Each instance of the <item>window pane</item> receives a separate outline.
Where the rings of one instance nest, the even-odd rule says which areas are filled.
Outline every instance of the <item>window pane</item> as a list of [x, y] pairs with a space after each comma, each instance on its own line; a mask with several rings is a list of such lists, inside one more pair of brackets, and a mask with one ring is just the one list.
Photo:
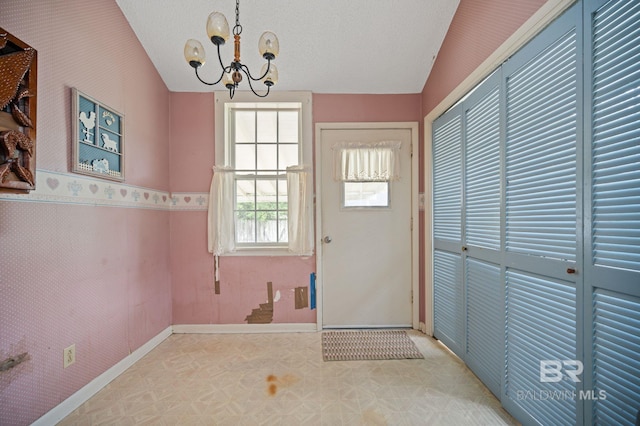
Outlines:
[[256, 166], [255, 159], [255, 149], [256, 145], [252, 144], [235, 144], [235, 163], [234, 168], [237, 170], [243, 170], [254, 171]]
[[277, 128], [277, 111], [257, 111], [257, 143], [275, 143], [278, 141]]
[[255, 142], [255, 111], [251, 111], [235, 110], [235, 142]]
[[279, 131], [279, 142], [292, 143], [297, 143], [299, 140], [299, 115], [298, 111], [281, 111], [279, 114], [279, 119], [278, 123]]
[[257, 146], [257, 156], [258, 170], [277, 170], [277, 144], [268, 144], [262, 145], [262, 144]]
[[299, 164], [298, 153], [298, 144], [290, 145], [283, 145], [279, 145], [279, 149], [278, 170], [286, 170], [287, 167]]
[[388, 182], [344, 182], [344, 192], [343, 207], [389, 207], [389, 186]]
[[257, 180], [257, 204], [258, 202], [257, 210], [275, 210], [276, 208], [276, 180]]
[[253, 211], [249, 212], [245, 211], [236, 211], [236, 222], [235, 226], [236, 230], [236, 243], [251, 243], [255, 242], [255, 219], [256, 215]]
[[236, 180], [236, 210], [255, 210], [255, 182], [252, 180]]
[[275, 216], [275, 212], [271, 212], [271, 214], [267, 214], [266, 212], [259, 212], [258, 215], [258, 219], [256, 224], [257, 228], [257, 243], [277, 243], [277, 221]]

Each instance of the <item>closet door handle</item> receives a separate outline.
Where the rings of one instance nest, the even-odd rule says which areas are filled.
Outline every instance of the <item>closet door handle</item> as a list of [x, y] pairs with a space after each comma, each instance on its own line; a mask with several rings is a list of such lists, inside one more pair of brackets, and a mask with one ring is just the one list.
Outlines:
[[569, 274], [576, 274], [576, 269], [572, 268], [567, 268], [566, 272]]

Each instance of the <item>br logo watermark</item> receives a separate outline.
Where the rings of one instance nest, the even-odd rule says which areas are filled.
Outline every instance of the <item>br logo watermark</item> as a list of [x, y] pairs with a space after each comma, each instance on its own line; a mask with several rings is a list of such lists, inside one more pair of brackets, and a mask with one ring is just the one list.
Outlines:
[[[517, 390], [517, 398], [520, 400], [534, 400], [538, 401], [561, 400], [605, 400], [607, 396], [605, 390], [545, 389], [541, 388], [539, 389]], [[578, 360], [541, 360], [539, 367], [539, 381], [543, 383], [558, 383], [564, 380], [576, 383], [582, 382], [579, 376], [584, 372], [584, 367], [582, 362]]]
[[546, 383], [553, 382], [559, 382], [563, 380], [570, 380], [574, 382], [579, 382], [581, 381], [579, 377], [582, 373], [584, 369], [583, 363], [578, 360], [540, 360], [540, 368], [539, 372], [540, 382]]

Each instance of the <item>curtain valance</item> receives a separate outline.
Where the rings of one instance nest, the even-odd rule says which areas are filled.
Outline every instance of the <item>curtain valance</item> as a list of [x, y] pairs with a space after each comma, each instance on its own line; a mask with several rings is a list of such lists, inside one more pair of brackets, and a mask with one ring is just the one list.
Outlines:
[[342, 142], [332, 146], [334, 157], [334, 179], [338, 181], [359, 182], [378, 182], [400, 180], [400, 160], [399, 151], [401, 147], [401, 141], [381, 141], [372, 143], [368, 142]]

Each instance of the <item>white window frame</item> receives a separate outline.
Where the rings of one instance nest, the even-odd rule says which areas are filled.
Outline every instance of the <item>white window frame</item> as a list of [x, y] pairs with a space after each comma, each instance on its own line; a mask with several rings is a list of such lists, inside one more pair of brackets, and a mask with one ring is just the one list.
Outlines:
[[[229, 99], [228, 92], [215, 92], [215, 165], [220, 166], [231, 166], [231, 157], [229, 129], [225, 110], [237, 104], [247, 108], [254, 108], [277, 107], [279, 103], [299, 103], [301, 107], [301, 138], [299, 143], [300, 155], [300, 164], [311, 166], [313, 159], [312, 139], [313, 135], [312, 118], [312, 92], [275, 92], [270, 93], [268, 98], [258, 98], [250, 92], [236, 92], [233, 100]], [[296, 256], [290, 253], [286, 245], [266, 246], [262, 243], [255, 246], [237, 246], [235, 252], [226, 254], [232, 256]], [[309, 179], [307, 190], [309, 194], [313, 194], [313, 179]]]

